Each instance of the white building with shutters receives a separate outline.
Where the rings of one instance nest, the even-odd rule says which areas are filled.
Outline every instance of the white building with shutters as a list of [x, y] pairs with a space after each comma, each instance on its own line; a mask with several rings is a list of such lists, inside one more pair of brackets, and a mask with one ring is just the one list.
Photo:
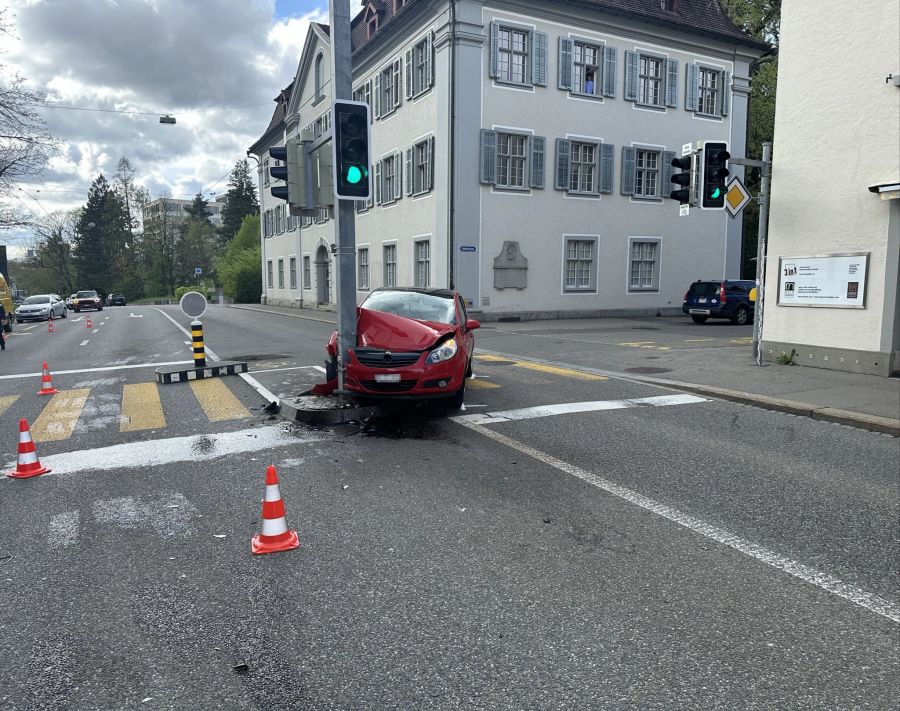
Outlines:
[[[685, 144], [701, 140], [728, 141], [732, 155], [744, 155], [750, 63], [768, 49], [733, 27], [717, 3], [704, 0], [390, 0], [368, 3], [352, 22], [354, 98], [371, 104], [374, 200], [356, 205], [357, 279], [360, 299], [373, 288], [385, 285], [451, 286], [459, 290], [482, 319], [654, 313], [679, 310], [685, 290], [693, 280], [739, 276], [742, 228], [723, 211], [696, 210], [679, 219], [677, 202], [668, 199], [672, 160]], [[333, 229], [326, 211], [318, 219], [296, 220], [269, 192], [268, 149], [308, 124], [326, 131], [331, 98], [328, 27], [312, 25], [292, 84], [279, 95], [271, 124], [251, 150], [260, 157], [263, 263], [266, 302], [303, 307], [333, 307]]]

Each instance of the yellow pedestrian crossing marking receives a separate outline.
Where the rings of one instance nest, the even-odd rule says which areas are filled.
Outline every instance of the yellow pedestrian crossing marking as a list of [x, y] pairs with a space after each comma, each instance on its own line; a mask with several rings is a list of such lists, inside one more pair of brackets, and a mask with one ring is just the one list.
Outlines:
[[480, 355], [475, 355], [475, 358], [485, 362], [503, 363], [507, 363], [507, 364], [516, 362], [516, 361], [503, 357], [486, 354], [482, 354]]
[[648, 349], [665, 350], [669, 350], [672, 348], [669, 346], [660, 346], [656, 345], [656, 342], [625, 342], [621, 343], [618, 343], [619, 346], [631, 347]]
[[120, 432], [126, 432], [149, 429], [160, 429], [165, 427], [166, 423], [156, 383], [152, 382], [133, 384], [125, 384], [123, 391], [120, 424]]
[[210, 421], [218, 421], [250, 417], [250, 413], [232, 393], [221, 379], [190, 380], [190, 385], [200, 404]]
[[730, 342], [741, 345], [750, 345], [752, 342], [752, 336], [748, 337], [741, 337], [733, 339], [732, 338]]
[[468, 379], [466, 382], [466, 387], [473, 389], [490, 389], [499, 388], [500, 386], [487, 380], [483, 379]]
[[0, 396], [0, 416], [18, 399], [19, 395], [14, 395], [10, 396]]
[[70, 437], [79, 418], [90, 391], [89, 389], [78, 389], [61, 391], [53, 396], [31, 427], [32, 436], [35, 441], [44, 442], [62, 440]]
[[598, 381], [609, 380], [604, 376], [600, 376], [571, 369], [529, 362], [519, 361], [514, 364], [517, 367], [535, 371], [569, 377], [580, 380], [591, 381]]

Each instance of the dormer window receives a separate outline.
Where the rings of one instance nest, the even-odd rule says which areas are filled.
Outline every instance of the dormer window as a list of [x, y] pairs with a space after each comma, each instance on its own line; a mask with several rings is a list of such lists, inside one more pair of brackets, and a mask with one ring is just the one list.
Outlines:
[[378, 27], [378, 20], [376, 15], [369, 20], [368, 25], [368, 35], [370, 38], [376, 34]]
[[395, 14], [404, 7], [405, 3], [405, 0], [394, 0], [394, 12]]
[[661, 9], [667, 11], [673, 12], [676, 10], [677, 0], [659, 0], [659, 4]]

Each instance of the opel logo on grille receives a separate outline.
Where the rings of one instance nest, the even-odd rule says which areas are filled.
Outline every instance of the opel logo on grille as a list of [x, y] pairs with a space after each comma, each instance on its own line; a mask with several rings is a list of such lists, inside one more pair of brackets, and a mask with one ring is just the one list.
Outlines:
[[390, 351], [386, 351], [383, 355], [383, 360], [387, 362], [393, 361], [392, 360], [392, 354]]

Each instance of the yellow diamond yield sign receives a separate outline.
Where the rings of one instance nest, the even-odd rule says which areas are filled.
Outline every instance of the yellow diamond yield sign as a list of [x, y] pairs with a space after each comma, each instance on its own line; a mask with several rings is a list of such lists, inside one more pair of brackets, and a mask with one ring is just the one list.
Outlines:
[[725, 208], [733, 218], [741, 211], [752, 198], [738, 176], [734, 176], [728, 183], [725, 196]]

